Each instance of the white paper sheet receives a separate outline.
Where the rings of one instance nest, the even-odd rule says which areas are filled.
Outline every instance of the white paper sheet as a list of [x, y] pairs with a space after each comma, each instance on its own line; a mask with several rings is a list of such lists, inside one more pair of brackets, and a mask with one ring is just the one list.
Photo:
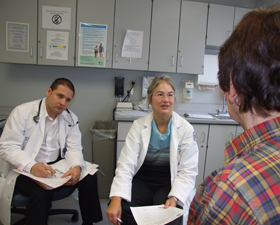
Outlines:
[[47, 31], [47, 35], [46, 54], [46, 59], [61, 60], [68, 60], [69, 32], [51, 31]]
[[[47, 189], [52, 189], [57, 188], [65, 184], [71, 177], [72, 176], [68, 176], [64, 178], [60, 177], [69, 170], [69, 168], [67, 164], [65, 159], [63, 159], [51, 165], [51, 166], [56, 172], [55, 176], [45, 178], [39, 177], [37, 177], [30, 173], [16, 169], [14, 169], [14, 171], [21, 174], [29, 177], [36, 181], [39, 181], [43, 187], [44, 186]], [[81, 174], [80, 179], [81, 180], [88, 174], [94, 175], [93, 174], [98, 171], [97, 167], [99, 165], [86, 162], [86, 169], [83, 170]]]
[[213, 116], [204, 114], [186, 114], [187, 119], [188, 117], [191, 118], [206, 119], [214, 119]]
[[127, 30], [123, 44], [122, 50], [121, 57], [136, 58], [141, 58], [142, 56], [143, 35], [143, 31]]
[[47, 29], [65, 29], [70, 30], [71, 26], [71, 8], [67, 7], [46, 6], [45, 6], [42, 6], [42, 28]]
[[169, 207], [166, 209], [164, 209], [163, 205], [156, 205], [154, 206], [134, 207], [130, 207], [133, 215], [138, 225], [163, 225], [168, 223], [174, 220], [179, 217], [185, 213], [185, 210], [180, 209], [175, 207]]

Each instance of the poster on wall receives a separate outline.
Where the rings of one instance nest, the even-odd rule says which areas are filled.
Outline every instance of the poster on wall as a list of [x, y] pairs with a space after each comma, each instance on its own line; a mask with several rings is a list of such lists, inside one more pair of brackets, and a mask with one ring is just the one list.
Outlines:
[[28, 52], [29, 50], [29, 24], [25, 23], [21, 23], [9, 22], [7, 20], [6, 25], [6, 50], [9, 51], [15, 51]]
[[46, 55], [46, 59], [61, 60], [68, 60], [69, 34], [69, 32], [51, 31], [47, 31], [47, 36]]
[[65, 29], [70, 30], [71, 24], [71, 8], [65, 7], [44, 6], [43, 6], [42, 7], [42, 28], [49, 29]]
[[80, 66], [101, 67], [105, 67], [106, 63], [106, 54], [107, 32], [107, 25], [95, 24], [84, 23], [80, 23], [79, 30], [79, 44], [78, 65]]

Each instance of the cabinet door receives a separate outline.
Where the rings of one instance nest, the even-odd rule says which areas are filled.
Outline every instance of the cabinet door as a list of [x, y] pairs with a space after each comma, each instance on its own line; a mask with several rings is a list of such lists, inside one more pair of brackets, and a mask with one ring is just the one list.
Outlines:
[[217, 46], [215, 47], [221, 46], [224, 42], [230, 35], [232, 31], [233, 27], [234, 11], [234, 7], [230, 6], [211, 4], [209, 4], [208, 22], [207, 33], [207, 38], [206, 45], [211, 46]]
[[204, 179], [204, 168], [205, 164], [206, 152], [208, 137], [208, 133], [209, 125], [201, 124], [192, 124], [194, 128], [196, 136], [197, 143], [199, 150], [198, 172], [198, 177], [197, 175], [195, 187], [198, 188], [198, 187]]
[[119, 157], [120, 153], [122, 149], [125, 144], [125, 141], [127, 134], [129, 131], [133, 123], [134, 122], [118, 122], [117, 139], [117, 144], [116, 161], [117, 161]]
[[240, 135], [240, 134], [244, 132], [244, 128], [243, 130], [242, 126], [238, 125], [237, 127], [236, 125], [236, 137]]
[[149, 61], [149, 71], [157, 71], [172, 72], [176, 72], [177, 54], [178, 33], [179, 29], [180, 2], [181, 0], [154, 0], [153, 3], [152, 21], [151, 32], [150, 54]]
[[236, 27], [244, 15], [252, 9], [245, 8], [235, 7], [234, 23], [234, 28]]
[[38, 64], [43, 65], [53, 65], [70, 66], [74, 66], [75, 56], [75, 49], [76, 7], [76, 0], [39, 0], [38, 15]]
[[[81, 51], [79, 44], [83, 40], [80, 40], [80, 23], [87, 23], [91, 25], [107, 25], [107, 38], [106, 43], [102, 43], [104, 47], [103, 59], [105, 63], [105, 68], [112, 68], [112, 55], [113, 33], [114, 14], [115, 0], [78, 0], [77, 17], [77, 25], [76, 32], [77, 30], [76, 41], [76, 64], [78, 67], [79, 55], [79, 51]], [[86, 61], [91, 61], [96, 59], [89, 53], [87, 57], [84, 53], [80, 53], [86, 57], [91, 59]], [[94, 35], [89, 42], [94, 42], [95, 44], [98, 40], [98, 47], [100, 43], [99, 39], [96, 40]], [[92, 66], [94, 63], [82, 64], [80, 59], [80, 66]], [[89, 51], [93, 52], [94, 48], [92, 45]]]
[[210, 174], [215, 170], [219, 168], [223, 167], [224, 157], [224, 147], [227, 142], [235, 137], [236, 129], [236, 125], [210, 125], [209, 131], [208, 144], [206, 160], [204, 177], [206, 177]]
[[[37, 63], [37, 0], [0, 0], [0, 62], [14, 63], [35, 64]], [[28, 13], [23, 13], [23, 9], [28, 9]]]
[[196, 74], [203, 74], [203, 67], [205, 47], [206, 28], [207, 22], [207, 17], [208, 5], [209, 4], [205, 3], [186, 1], [182, 1], [180, 28], [179, 42], [178, 55], [177, 72], [181, 73]]
[[[116, 0], [115, 15], [114, 37], [113, 56], [113, 68], [120, 69], [143, 70], [148, 70], [148, 56], [149, 46], [150, 32], [151, 10], [152, 2], [149, 0]], [[137, 58], [121, 57], [122, 48], [127, 30], [143, 31], [142, 56], [141, 58]]]

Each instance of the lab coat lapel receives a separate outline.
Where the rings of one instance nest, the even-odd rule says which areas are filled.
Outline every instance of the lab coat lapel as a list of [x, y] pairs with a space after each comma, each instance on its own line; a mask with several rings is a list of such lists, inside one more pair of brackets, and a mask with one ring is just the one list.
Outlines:
[[148, 150], [148, 146], [150, 141], [151, 133], [151, 123], [153, 116], [151, 112], [145, 119], [144, 123], [144, 127], [146, 127], [142, 130], [141, 134], [142, 132], [142, 140], [143, 148], [141, 148], [145, 151], [141, 151], [145, 154], [142, 154], [143, 162], [144, 160], [144, 159]]
[[46, 114], [46, 110], [42, 110], [45, 105], [45, 100], [43, 100], [42, 103], [40, 115], [40, 120], [39, 118], [38, 123], [35, 127], [24, 149], [25, 152], [33, 159], [35, 159], [39, 151], [43, 141], [44, 136], [45, 124]]
[[178, 129], [181, 125], [177, 123], [176, 117], [173, 113], [172, 122], [171, 136], [170, 145], [170, 159], [171, 177], [171, 182], [173, 183], [176, 173], [177, 175], [178, 159], [178, 152], [180, 149], [179, 142], [182, 138], [182, 135]]

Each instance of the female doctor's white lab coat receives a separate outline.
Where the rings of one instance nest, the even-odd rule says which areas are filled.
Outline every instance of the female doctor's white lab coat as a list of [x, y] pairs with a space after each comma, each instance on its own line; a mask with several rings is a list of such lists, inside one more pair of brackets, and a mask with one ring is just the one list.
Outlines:
[[[198, 173], [198, 150], [193, 127], [184, 119], [173, 111], [170, 144], [170, 160], [171, 182], [171, 188], [169, 196], [176, 196], [179, 200], [177, 204], [183, 206], [186, 211], [184, 218], [185, 220], [188, 214], [189, 206], [195, 194], [195, 180]], [[110, 198], [114, 196], [118, 196], [131, 202], [131, 192], [133, 176], [137, 173], [144, 161], [150, 140], [153, 114], [151, 113], [144, 117], [134, 121], [125, 141], [125, 145], [122, 150], [119, 157], [115, 176], [111, 187]]]
[[[34, 160], [41, 146], [43, 140], [45, 128], [45, 120], [47, 115], [45, 103], [45, 99], [43, 99], [40, 112], [40, 117], [38, 124], [32, 119], [38, 112], [39, 100], [23, 104], [15, 108], [11, 113], [6, 124], [0, 140], [0, 175], [1, 173], [0, 182], [0, 219], [3, 224], [6, 225], [10, 224], [10, 207], [17, 175], [12, 169], [18, 169], [22, 170], [27, 164], [36, 162]], [[71, 117], [67, 111], [63, 111], [59, 119], [59, 141], [61, 153], [61, 156], [64, 157], [63, 149], [66, 147], [67, 151], [65, 158], [70, 168], [76, 165], [84, 166], [84, 162], [82, 152], [81, 139], [81, 135], [78, 124], [75, 124], [78, 120], [75, 114], [71, 113]], [[73, 125], [70, 128], [69, 123]]]

